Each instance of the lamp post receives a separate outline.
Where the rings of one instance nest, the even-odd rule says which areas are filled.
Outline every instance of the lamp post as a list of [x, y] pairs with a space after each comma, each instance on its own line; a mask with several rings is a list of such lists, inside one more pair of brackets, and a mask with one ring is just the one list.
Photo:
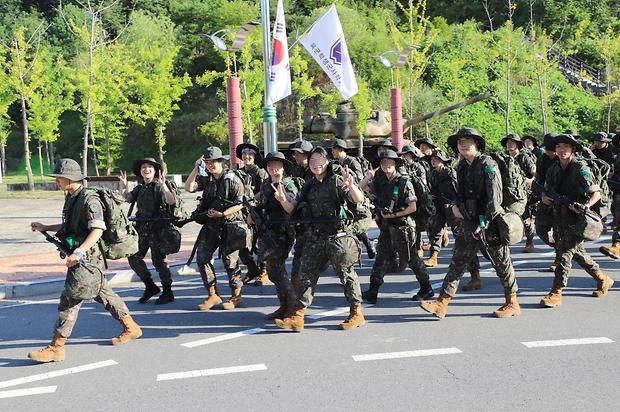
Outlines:
[[262, 29], [263, 51], [264, 79], [264, 93], [263, 120], [263, 127], [264, 149], [265, 153], [269, 153], [277, 150], [277, 119], [275, 107], [268, 103], [268, 96], [271, 62], [272, 62], [270, 46], [271, 46], [270, 37], [271, 30], [270, 25], [270, 11], [269, 0], [261, 0], [261, 19]]

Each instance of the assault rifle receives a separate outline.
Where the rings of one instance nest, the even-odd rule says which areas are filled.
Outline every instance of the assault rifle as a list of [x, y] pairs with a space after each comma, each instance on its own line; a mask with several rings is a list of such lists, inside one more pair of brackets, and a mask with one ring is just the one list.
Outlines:
[[[72, 255], [73, 251], [67, 244], [59, 239], [55, 236], [51, 235], [46, 231], [40, 231], [45, 237], [47, 241], [55, 245], [60, 254], [61, 259], [65, 259], [66, 257]], [[93, 265], [92, 265], [83, 258], [80, 258], [78, 261], [79, 265], [85, 268], [89, 272], [93, 274], [96, 272], [92, 269]]]
[[532, 192], [542, 197], [543, 193], [554, 200], [554, 204], [562, 206], [568, 206], [574, 203], [568, 196], [559, 194], [552, 188], [546, 188], [537, 181], [532, 181]]

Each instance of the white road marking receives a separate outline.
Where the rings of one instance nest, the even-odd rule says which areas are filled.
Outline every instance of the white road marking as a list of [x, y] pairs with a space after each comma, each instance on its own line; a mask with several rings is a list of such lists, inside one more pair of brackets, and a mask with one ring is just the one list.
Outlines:
[[454, 347], [450, 348], [446, 348], [422, 350], [394, 352], [358, 355], [352, 355], [354, 361], [358, 362], [365, 361], [382, 360], [415, 357], [420, 357], [440, 355], [455, 354], [463, 353], [457, 348]]
[[[306, 318], [310, 319], [315, 320], [327, 317], [335, 316], [344, 313], [349, 312], [350, 308], [348, 307], [343, 307], [332, 310], [318, 313], [306, 316]], [[374, 307], [374, 305], [365, 303], [361, 303], [363, 308]]]
[[0, 388], [5, 388], [22, 384], [43, 380], [57, 377], [82, 372], [119, 364], [113, 360], [109, 360], [100, 362], [93, 363], [71, 368], [26, 377], [14, 379], [2, 382], [0, 382]]
[[22, 389], [7, 391], [0, 391], [0, 399], [27, 396], [33, 395], [54, 393], [58, 386], [47, 386], [45, 387], [39, 387], [26, 389]]
[[554, 251], [550, 251], [552, 252], [547, 252], [539, 254], [539, 256], [555, 256], [556, 252]]
[[558, 346], [581, 345], [594, 344], [611, 343], [615, 343], [614, 341], [608, 338], [604, 337], [597, 338], [592, 338], [570, 339], [539, 341], [522, 342], [522, 344], [529, 348], [550, 347]]
[[266, 330], [262, 328], [255, 328], [233, 333], [226, 334], [214, 337], [185, 343], [180, 345], [188, 348], [192, 348], [213, 343], [229, 340], [249, 335], [260, 333]]
[[161, 381], [191, 378], [238, 373], [267, 370], [266, 364], [254, 364], [252, 365], [247, 365], [232, 367], [198, 370], [183, 372], [160, 374], [157, 375], [157, 381]]

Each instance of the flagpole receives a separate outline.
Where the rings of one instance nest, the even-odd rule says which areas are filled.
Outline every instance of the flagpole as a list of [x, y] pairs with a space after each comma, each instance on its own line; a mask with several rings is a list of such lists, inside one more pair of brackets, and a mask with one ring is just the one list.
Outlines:
[[275, 107], [268, 104], [268, 96], [271, 61], [271, 44], [270, 14], [269, 0], [261, 0], [261, 16], [263, 43], [264, 84], [264, 93], [263, 120], [263, 127], [264, 149], [265, 153], [277, 151], [277, 117]]

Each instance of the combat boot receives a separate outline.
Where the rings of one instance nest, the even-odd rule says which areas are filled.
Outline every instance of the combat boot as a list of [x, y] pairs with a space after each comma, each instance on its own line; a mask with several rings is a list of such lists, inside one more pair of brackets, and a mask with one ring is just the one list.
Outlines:
[[142, 296], [138, 301], [141, 305], [145, 303], [152, 297], [160, 293], [161, 291], [159, 287], [151, 280], [153, 279], [148, 279], [148, 280], [144, 282], [146, 287], [144, 292]]
[[510, 293], [505, 295], [505, 304], [497, 310], [493, 312], [493, 315], [498, 318], [503, 318], [520, 315], [520, 306], [517, 299], [516, 293]]
[[554, 287], [547, 296], [541, 299], [540, 304], [542, 307], [546, 307], [551, 308], [559, 306], [562, 304], [562, 292], [563, 288], [556, 288]]
[[427, 242], [423, 243], [422, 247], [420, 248], [424, 251], [426, 251], [430, 250], [431, 247], [431, 243], [430, 242], [426, 243]]
[[55, 334], [50, 344], [46, 347], [36, 351], [29, 352], [27, 357], [40, 363], [55, 362], [65, 361], [65, 348], [64, 348], [67, 338], [64, 337], [58, 334]]
[[592, 296], [597, 297], [602, 297], [608, 294], [608, 290], [614, 285], [614, 280], [606, 274], [601, 270], [598, 270], [593, 276], [597, 281], [597, 288], [592, 294]]
[[255, 286], [261, 286], [266, 285], [270, 283], [268, 276], [268, 274], [266, 268], [261, 268], [259, 273], [254, 283]]
[[170, 285], [162, 285], [163, 291], [163, 292], [158, 298], [155, 302], [156, 305], [159, 305], [173, 302], [175, 299]]
[[290, 330], [297, 332], [301, 332], [304, 328], [304, 318], [306, 309], [303, 307], [298, 309], [290, 316], [283, 319], [275, 319], [275, 324], [279, 327], [283, 329]]
[[376, 304], [378, 295], [378, 292], [380, 287], [379, 283], [371, 282], [367, 291], [362, 292], [362, 299], [371, 304]]
[[523, 250], [523, 253], [533, 253], [534, 251], [534, 246], [533, 239], [529, 239], [529, 237], [526, 241], [526, 244]]
[[355, 303], [350, 305], [350, 313], [348, 317], [338, 326], [342, 330], [347, 330], [362, 326], [366, 323], [362, 311], [361, 305], [359, 303]]
[[427, 312], [432, 314], [441, 320], [446, 316], [447, 312], [448, 306], [451, 300], [450, 296], [442, 292], [436, 301], [424, 301], [420, 302], [420, 307]]
[[209, 286], [208, 291], [209, 295], [202, 303], [198, 305], [198, 309], [202, 311], [208, 311], [216, 305], [222, 304], [222, 299], [218, 294], [215, 286]]
[[441, 244], [444, 248], [448, 246], [449, 244], [449, 235], [447, 230], [444, 230], [442, 234], [442, 239]]
[[241, 293], [241, 288], [237, 288], [232, 290], [232, 292], [231, 296], [227, 301], [222, 304], [222, 308], [225, 310], [231, 310], [236, 308], [240, 306], [242, 302]]
[[603, 254], [614, 259], [620, 259], [620, 242], [616, 241], [611, 243], [613, 244], [609, 247], [603, 246], [599, 248], [599, 251]]
[[438, 256], [438, 252], [436, 251], [432, 251], [428, 259], [425, 260], [424, 263], [426, 267], [433, 267], [437, 265], [438, 264], [437, 260]]
[[424, 301], [429, 299], [433, 297], [434, 296], [434, 292], [430, 284], [430, 282], [425, 282], [427, 283], [420, 283], [420, 288], [418, 292], [414, 295], [412, 296], [412, 300], [415, 301]]
[[138, 324], [134, 321], [130, 315], [125, 316], [120, 318], [119, 321], [123, 327], [121, 334], [111, 340], [112, 345], [120, 345], [136, 339], [142, 336], [142, 331]]
[[478, 289], [481, 289], [483, 286], [483, 282], [481, 278], [479, 270], [473, 270], [470, 272], [471, 276], [471, 280], [465, 285], [462, 288], [463, 291], [470, 291]]
[[292, 312], [295, 302], [295, 298], [292, 293], [285, 296], [278, 296], [280, 304], [279, 308], [274, 311], [274, 312], [267, 314], [267, 318], [271, 320], [279, 319], [283, 319]]

